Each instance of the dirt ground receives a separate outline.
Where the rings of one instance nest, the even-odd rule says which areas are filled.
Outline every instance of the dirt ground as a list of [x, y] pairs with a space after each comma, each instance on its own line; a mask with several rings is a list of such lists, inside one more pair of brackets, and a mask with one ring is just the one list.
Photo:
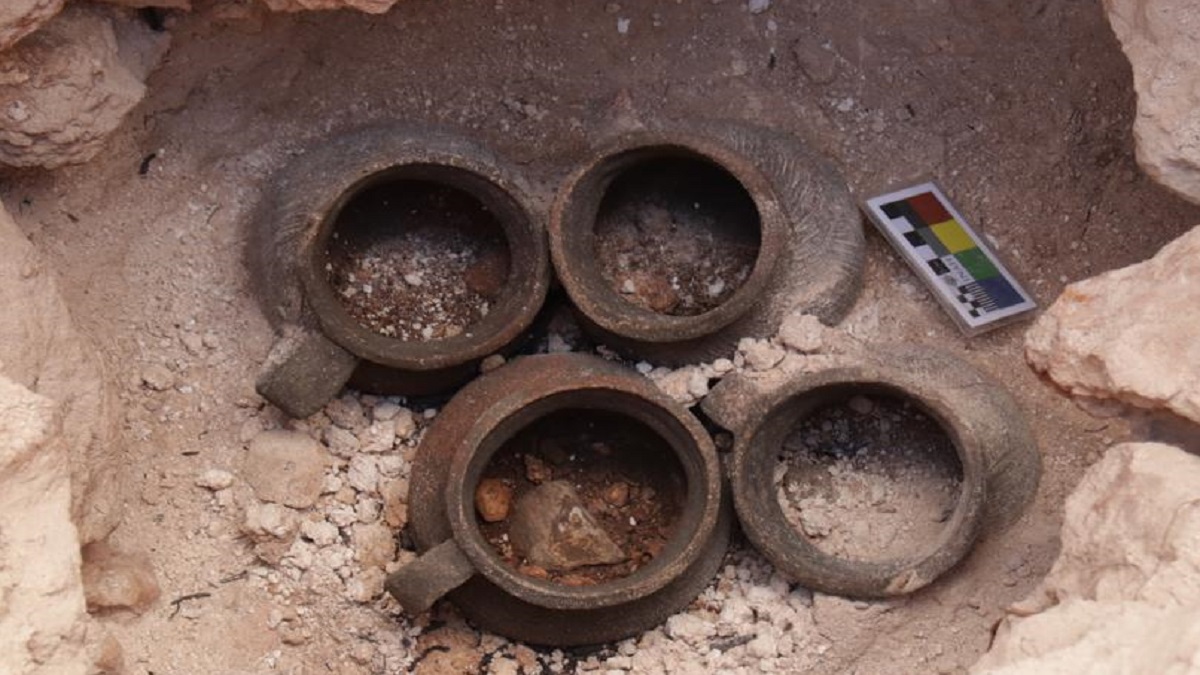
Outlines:
[[[174, 47], [149, 82], [150, 94], [97, 160], [78, 168], [0, 173], [0, 196], [36, 245], [55, 263], [79, 326], [100, 344], [126, 406], [123, 440], [135, 485], [115, 544], [151, 554], [165, 599], [146, 615], [106, 621], [124, 646], [130, 674], [475, 672], [515, 663], [527, 671], [637, 670], [638, 656], [678, 642], [670, 667], [681, 672], [686, 660], [728, 670], [831, 673], [962, 672], [985, 650], [1004, 606], [1026, 595], [1054, 561], [1062, 502], [1086, 467], [1127, 431], [1121, 421], [1090, 418], [1024, 367], [1021, 325], [970, 340], [963, 337], [881, 239], [870, 232], [864, 292], [843, 327], [863, 339], [934, 342], [1003, 379], [1027, 411], [1044, 453], [1045, 474], [1037, 500], [1015, 528], [980, 543], [964, 564], [927, 589], [905, 599], [869, 604], [808, 595], [810, 623], [796, 627], [794, 653], [754, 660], [742, 635], [679, 642], [684, 630], [668, 630], [597, 651], [532, 651], [474, 631], [443, 606], [432, 620], [399, 618], [389, 599], [355, 601], [337, 584], [314, 583], [258, 561], [239, 531], [240, 513], [193, 484], [210, 467], [238, 471], [250, 435], [287, 422], [253, 393], [253, 377], [273, 337], [253, 297], [242, 256], [251, 212], [265, 179], [307, 144], [363, 123], [385, 120], [452, 125], [513, 159], [548, 199], [558, 178], [629, 100], [637, 116], [669, 120], [695, 116], [743, 119], [795, 132], [829, 155], [859, 197], [914, 177], [935, 176], [1045, 305], [1070, 281], [1141, 260], [1200, 220], [1200, 209], [1183, 203], [1139, 173], [1132, 156], [1130, 72], [1097, 2], [777, 1], [757, 15], [735, 0], [634, 3], [437, 2], [405, 0], [383, 17], [331, 12], [267, 16], [262, 23], [217, 23], [204, 11], [167, 17]], [[722, 611], [713, 600], [733, 585], [752, 590], [779, 586], [766, 562], [738, 542], [720, 579], [687, 613], [701, 618]], [[143, 373], [165, 365], [174, 379], [162, 392], [146, 386]], [[171, 603], [199, 591], [210, 596]]]

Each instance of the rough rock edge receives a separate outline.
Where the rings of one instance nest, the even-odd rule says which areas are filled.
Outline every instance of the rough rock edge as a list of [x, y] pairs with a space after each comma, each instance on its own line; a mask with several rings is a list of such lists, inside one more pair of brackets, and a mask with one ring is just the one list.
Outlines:
[[1200, 203], [1200, 54], [1195, 47], [1200, 41], [1200, 20], [1195, 3], [1188, 0], [1105, 0], [1104, 4], [1110, 24], [1132, 66], [1138, 113], [1134, 125], [1138, 163], [1153, 179], [1193, 202]]
[[58, 405], [0, 374], [0, 535], [0, 645], [0, 672], [15, 675], [83, 675], [89, 663], [86, 650], [87, 622], [80, 569], [80, 549], [76, 530], [70, 519], [70, 487]]
[[145, 90], [143, 79], [165, 50], [167, 36], [153, 32], [130, 17], [115, 20], [111, 11], [82, 5], [69, 7], [18, 45], [0, 55], [0, 92], [0, 162], [11, 166], [53, 168], [87, 162], [102, 150], [105, 139], [120, 126], [126, 115], [142, 100]]
[[120, 449], [117, 445], [117, 399], [94, 348], [77, 332], [52, 274], [27, 238], [0, 203], [0, 306], [5, 307], [4, 320], [0, 325], [0, 372], [60, 406], [62, 442], [66, 450], [63, 464], [70, 467], [73, 499], [72, 516], [84, 544], [104, 538], [120, 520], [125, 479], [119, 473]]
[[10, 47], [26, 36], [40, 28], [43, 24], [58, 13], [64, 5], [64, 0], [5, 0], [0, 5], [0, 51]]
[[1026, 358], [1034, 369], [1044, 373], [1069, 393], [1094, 399], [1113, 399], [1141, 408], [1165, 408], [1185, 418], [1200, 422], [1200, 346], [1194, 336], [1195, 306], [1190, 298], [1200, 298], [1200, 225], [1164, 247], [1153, 259], [1071, 284], [1026, 333]]
[[1104, 459], [1091, 468], [1066, 502], [1062, 553], [1047, 577], [1029, 598], [1013, 606], [1000, 626], [992, 647], [970, 670], [974, 674], [1011, 675], [1056, 672], [1190, 672], [1200, 660], [1200, 507], [1195, 500], [1195, 486], [1200, 483], [1200, 459], [1172, 446], [1154, 443], [1128, 443], [1110, 448]]

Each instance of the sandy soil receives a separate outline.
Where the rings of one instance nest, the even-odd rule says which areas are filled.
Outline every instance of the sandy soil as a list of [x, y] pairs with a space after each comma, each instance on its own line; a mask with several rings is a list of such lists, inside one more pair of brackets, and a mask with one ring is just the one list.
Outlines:
[[[831, 157], [860, 197], [915, 176], [935, 176], [1045, 304], [1069, 281], [1143, 259], [1200, 220], [1200, 210], [1176, 199], [1138, 172], [1132, 157], [1130, 71], [1096, 4], [1046, 0], [1015, 4], [943, 2], [778, 2], [757, 15], [735, 0], [644, 4], [460, 3], [408, 0], [383, 17], [339, 13], [268, 17], [257, 32], [251, 24], [215, 25], [202, 13], [169, 17], [175, 47], [150, 82], [150, 94], [97, 161], [57, 172], [8, 172], [0, 176], [0, 196], [30, 237], [55, 263], [79, 325], [102, 345], [111, 374], [123, 387], [128, 468], [137, 484], [115, 542], [151, 554], [165, 600], [143, 617], [106, 621], [125, 647], [130, 673], [145, 674], [477, 672], [632, 670], [655, 655], [671, 667], [813, 673], [960, 672], [984, 651], [1004, 606], [1026, 594], [1054, 561], [1063, 498], [1107, 445], [1126, 434], [1122, 422], [1090, 418], [1023, 367], [1020, 326], [965, 340], [879, 237], [871, 234], [864, 291], [845, 327], [872, 340], [920, 340], [957, 352], [1004, 380], [1025, 407], [1040, 442], [1047, 470], [1036, 503], [1011, 531], [983, 542], [957, 570], [910, 598], [878, 603], [854, 602], [793, 589], [740, 542], [708, 592], [664, 630], [594, 652], [535, 651], [472, 631], [446, 607], [417, 622], [395, 616], [389, 600], [349, 598], [343, 578], [309, 577], [259, 562], [239, 531], [240, 511], [193, 484], [203, 470], [241, 467], [245, 441], [258, 430], [287, 423], [253, 394], [252, 379], [271, 342], [271, 332], [254, 301], [242, 257], [251, 212], [265, 178], [306, 144], [368, 121], [452, 124], [514, 159], [548, 198], [557, 178], [619, 111], [668, 120], [696, 115], [747, 119], [799, 133]], [[781, 598], [802, 622], [785, 624], [791, 652], [775, 655], [754, 635], [770, 617], [730, 609], [767, 596]], [[151, 367], [167, 367], [175, 380], [163, 392], [144, 387], [142, 374]], [[170, 600], [202, 591], [212, 595], [175, 604]], [[712, 620], [715, 633], [686, 629]], [[137, 169], [150, 153], [157, 153], [144, 176]]]

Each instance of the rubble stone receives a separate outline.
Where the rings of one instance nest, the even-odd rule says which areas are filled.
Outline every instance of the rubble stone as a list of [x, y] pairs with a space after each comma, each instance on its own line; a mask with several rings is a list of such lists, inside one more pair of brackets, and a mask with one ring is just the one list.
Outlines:
[[356, 397], [345, 395], [329, 402], [324, 409], [325, 413], [335, 425], [349, 431], [356, 431], [366, 425], [366, 417], [362, 406]]
[[71, 515], [83, 544], [104, 538], [120, 520], [127, 481], [125, 472], [118, 472], [122, 452], [117, 440], [117, 399], [94, 349], [77, 330], [50, 269], [0, 203], [0, 307], [4, 307], [0, 328], [0, 372], [16, 383], [57, 403], [59, 420], [54, 433], [60, 434], [65, 453], [56, 457], [70, 468]]
[[83, 548], [83, 563], [82, 572], [88, 610], [92, 613], [125, 610], [140, 614], [149, 609], [161, 594], [153, 570], [148, 559], [143, 556], [120, 552], [103, 542], [95, 542]]
[[353, 526], [351, 537], [352, 544], [359, 562], [364, 569], [371, 568], [383, 568], [395, 559], [396, 553], [396, 544], [395, 537], [391, 529], [381, 524], [358, 524]]
[[1114, 446], [1086, 475], [1066, 502], [1061, 554], [1046, 578], [1030, 597], [1012, 607], [997, 631], [993, 646], [971, 669], [974, 674], [1011, 675], [1056, 672], [1192, 672], [1200, 659], [1200, 562], [1200, 505], [1196, 500], [1196, 486], [1200, 484], [1200, 458], [1172, 446], [1146, 443]]
[[1195, 228], [1165, 247], [1150, 260], [1071, 284], [1026, 334], [1026, 355], [1032, 366], [1072, 394], [1103, 399], [1114, 399], [1140, 407], [1161, 408], [1200, 423], [1200, 340], [1196, 339], [1197, 309], [1200, 305], [1200, 227]]
[[294, 431], [273, 430], [261, 433], [251, 441], [243, 469], [243, 476], [259, 499], [298, 508], [306, 508], [313, 505], [321, 493], [327, 456], [322, 447], [306, 435]]
[[84, 674], [87, 662], [83, 641], [87, 630], [84, 596], [79, 573], [80, 553], [76, 530], [70, 519], [71, 493], [55, 403], [0, 375], [0, 672], [16, 675]]
[[296, 517], [294, 512], [287, 508], [276, 504], [264, 504], [255, 502], [246, 507], [242, 530], [255, 541], [264, 541], [272, 539], [285, 539], [295, 532], [296, 526]]
[[817, 317], [805, 314], [793, 314], [786, 317], [781, 325], [778, 335], [780, 342], [787, 348], [804, 353], [813, 353], [823, 351], [825, 340], [826, 328]]
[[378, 490], [379, 476], [378, 465], [373, 457], [359, 455], [353, 458], [350, 463], [347, 473], [347, 480], [351, 487], [360, 492], [369, 493], [374, 493]]
[[758, 371], [768, 370], [778, 364], [785, 357], [785, 351], [765, 340], [759, 340], [751, 338], [743, 338], [739, 344], [739, 354], [744, 356], [746, 365], [752, 369]]
[[33, 32], [62, 9], [64, 0], [5, 0], [0, 6], [0, 51], [8, 48], [27, 35]]
[[405, 441], [411, 439], [416, 431], [416, 424], [415, 417], [412, 411], [406, 408], [402, 408], [394, 418], [395, 434], [398, 441]]
[[122, 60], [117, 34], [109, 16], [96, 8], [73, 5], [12, 48], [0, 54], [0, 81], [8, 85], [0, 88], [0, 162], [12, 166], [53, 168], [86, 162], [99, 152], [105, 139], [121, 124], [126, 115], [143, 97], [145, 89], [141, 64]]
[[340, 540], [338, 527], [324, 520], [315, 521], [311, 520], [306, 520], [300, 524], [300, 534], [312, 542], [319, 547], [329, 546], [335, 544]]
[[380, 493], [383, 500], [383, 513], [384, 521], [392, 528], [402, 528], [407, 522], [407, 502], [408, 480], [389, 480], [382, 483], [380, 487]]
[[1137, 145], [1137, 159], [1142, 168], [1157, 181], [1195, 202], [1200, 203], [1200, 51], [1195, 47], [1200, 41], [1200, 13], [1191, 0], [1104, 0], [1109, 22], [1132, 66], [1134, 85], [1137, 95], [1137, 113], [1133, 130]]
[[550, 570], [570, 570], [587, 565], [611, 564], [625, 560], [625, 555], [589, 513], [572, 485], [565, 481], [550, 481], [527, 493], [517, 502], [512, 519], [510, 534], [514, 548], [525, 556], [530, 564]]

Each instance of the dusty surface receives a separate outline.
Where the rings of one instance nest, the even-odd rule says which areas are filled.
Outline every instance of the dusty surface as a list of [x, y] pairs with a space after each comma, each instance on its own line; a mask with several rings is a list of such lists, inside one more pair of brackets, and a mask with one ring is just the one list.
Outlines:
[[[163, 599], [138, 621], [109, 621], [133, 673], [400, 673], [417, 663], [424, 673], [524, 669], [707, 672], [721, 668], [782, 672], [961, 672], [984, 651], [1004, 606], [1026, 595], [1055, 559], [1063, 499], [1107, 444], [1125, 435], [1123, 422], [1089, 418], [1023, 366], [1021, 326], [966, 341], [879, 238], [871, 234], [864, 292], [845, 326], [861, 338], [937, 342], [1003, 379], [1029, 412], [1047, 467], [1038, 499], [1014, 529], [985, 543], [945, 579], [907, 599], [861, 603], [794, 589], [754, 552], [736, 544], [721, 575], [687, 612], [640, 638], [594, 652], [538, 652], [472, 631], [444, 607], [430, 621], [395, 618], [391, 602], [373, 599], [395, 543], [388, 533], [404, 522], [404, 481], [421, 414], [401, 428], [394, 401], [368, 400], [355, 419], [320, 414], [294, 427], [321, 439], [336, 457], [319, 503], [307, 511], [256, 503], [240, 481], [217, 491], [195, 484], [210, 468], [239, 473], [247, 443], [261, 429], [286, 423], [253, 394], [251, 379], [272, 338], [251, 294], [241, 255], [250, 211], [265, 177], [306, 142], [364, 122], [399, 118], [457, 125], [511, 156], [545, 189], [587, 142], [623, 89], [639, 115], [741, 117], [803, 134], [833, 159], [860, 195], [917, 174], [935, 175], [1043, 303], [1056, 297], [1065, 283], [1144, 259], [1200, 220], [1200, 213], [1139, 173], [1132, 157], [1133, 98], [1130, 71], [1097, 5], [1059, 2], [1006, 5], [891, 2], [869, 8], [822, 2], [777, 3], [754, 15], [740, 2], [571, 7], [508, 0], [492, 5], [404, 2], [387, 14], [267, 15], [260, 23], [210, 23], [206, 12], [169, 19], [174, 47], [126, 124], [91, 165], [52, 172], [7, 172], [0, 183], [0, 198], [56, 268], [78, 323], [97, 338], [122, 388], [132, 490], [116, 543], [150, 552]], [[291, 537], [278, 565], [255, 562], [260, 544], [241, 531], [249, 514], [260, 538]]]
[[875, 561], [916, 556], [927, 550], [941, 532], [958, 499], [961, 469], [952, 441], [932, 419], [903, 400], [860, 396], [817, 409], [797, 424], [785, 441], [776, 473], [777, 497], [787, 519], [818, 548], [838, 557]]

